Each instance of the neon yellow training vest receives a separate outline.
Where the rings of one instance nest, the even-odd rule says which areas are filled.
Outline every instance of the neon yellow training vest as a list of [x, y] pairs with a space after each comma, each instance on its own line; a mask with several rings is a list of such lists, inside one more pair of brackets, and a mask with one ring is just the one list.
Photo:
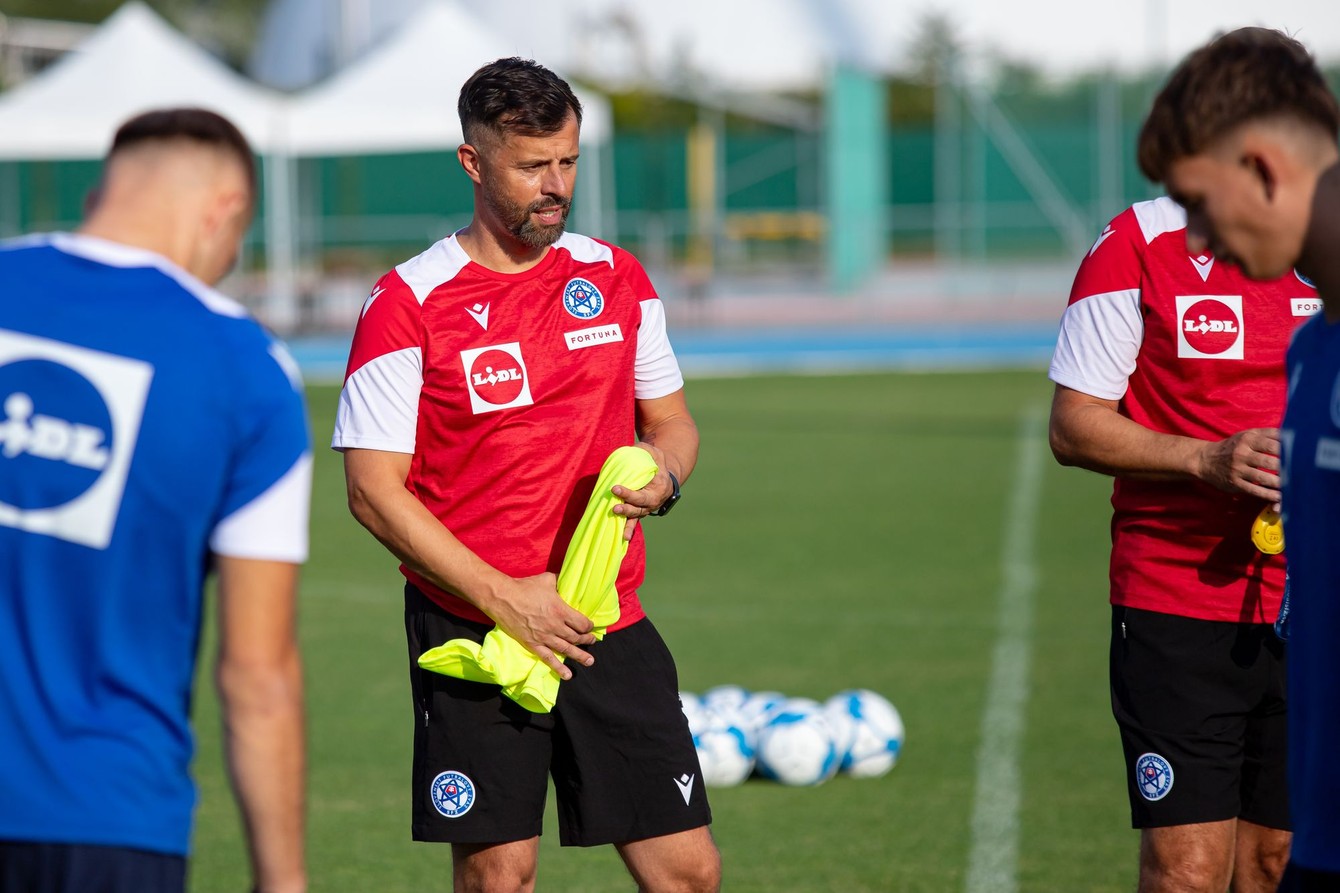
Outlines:
[[[593, 620], [595, 637], [599, 640], [620, 615], [616, 579], [629, 544], [622, 538], [626, 519], [612, 511], [622, 501], [610, 491], [617, 484], [634, 491], [643, 488], [659, 470], [647, 450], [627, 446], [616, 449], [604, 462], [590, 499], [566, 551], [557, 582], [557, 591], [564, 601]], [[549, 713], [555, 704], [560, 680], [557, 674], [528, 649], [496, 626], [480, 643], [458, 638], [424, 652], [417, 661], [421, 668], [460, 679], [502, 685], [503, 694], [534, 713]]]

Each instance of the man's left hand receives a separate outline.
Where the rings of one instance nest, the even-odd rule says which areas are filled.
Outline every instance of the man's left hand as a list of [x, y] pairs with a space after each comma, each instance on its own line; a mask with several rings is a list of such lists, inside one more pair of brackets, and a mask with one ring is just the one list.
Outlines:
[[638, 520], [655, 513], [673, 493], [673, 488], [666, 465], [666, 454], [651, 443], [639, 442], [635, 445], [649, 452], [655, 461], [658, 469], [656, 474], [646, 486], [638, 490], [633, 490], [617, 485], [612, 488], [613, 494], [624, 502], [612, 508], [614, 512], [626, 518], [624, 537], [625, 541], [631, 540]]

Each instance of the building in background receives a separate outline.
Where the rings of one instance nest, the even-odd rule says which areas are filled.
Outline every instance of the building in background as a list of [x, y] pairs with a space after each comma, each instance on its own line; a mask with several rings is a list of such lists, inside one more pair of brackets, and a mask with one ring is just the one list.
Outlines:
[[259, 82], [281, 90], [294, 91], [319, 82], [352, 62], [380, 41], [389, 37], [417, 11], [423, 0], [272, 0], [265, 13], [247, 68], [248, 73]]

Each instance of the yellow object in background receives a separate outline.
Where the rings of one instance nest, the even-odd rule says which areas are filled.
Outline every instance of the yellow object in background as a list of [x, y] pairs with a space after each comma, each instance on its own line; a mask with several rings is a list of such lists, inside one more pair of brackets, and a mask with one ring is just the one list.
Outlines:
[[[589, 501], [570, 542], [557, 581], [557, 591], [564, 601], [591, 619], [597, 639], [621, 616], [615, 583], [629, 544], [622, 538], [626, 519], [612, 511], [621, 501], [611, 491], [616, 484], [637, 491], [651, 481], [658, 469], [648, 451], [632, 446], [615, 449], [603, 464]], [[524, 646], [497, 627], [486, 635], [482, 644], [465, 639], [455, 639], [424, 652], [417, 661], [421, 668], [470, 681], [500, 684], [505, 695], [533, 713], [549, 713], [555, 704], [560, 680], [557, 674]]]
[[1266, 554], [1280, 554], [1284, 549], [1284, 534], [1281, 516], [1272, 506], [1267, 505], [1258, 515], [1252, 526], [1251, 533], [1252, 541], [1259, 551]]

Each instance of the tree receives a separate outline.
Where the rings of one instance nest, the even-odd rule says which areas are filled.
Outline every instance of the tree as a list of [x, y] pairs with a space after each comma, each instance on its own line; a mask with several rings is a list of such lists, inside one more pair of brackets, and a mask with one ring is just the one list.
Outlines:
[[[195, 40], [236, 67], [240, 67], [254, 44], [260, 19], [268, 0], [146, 0], [147, 5]], [[125, 0], [4, 0], [4, 14], [10, 16], [62, 20], [98, 24], [122, 6]]]

